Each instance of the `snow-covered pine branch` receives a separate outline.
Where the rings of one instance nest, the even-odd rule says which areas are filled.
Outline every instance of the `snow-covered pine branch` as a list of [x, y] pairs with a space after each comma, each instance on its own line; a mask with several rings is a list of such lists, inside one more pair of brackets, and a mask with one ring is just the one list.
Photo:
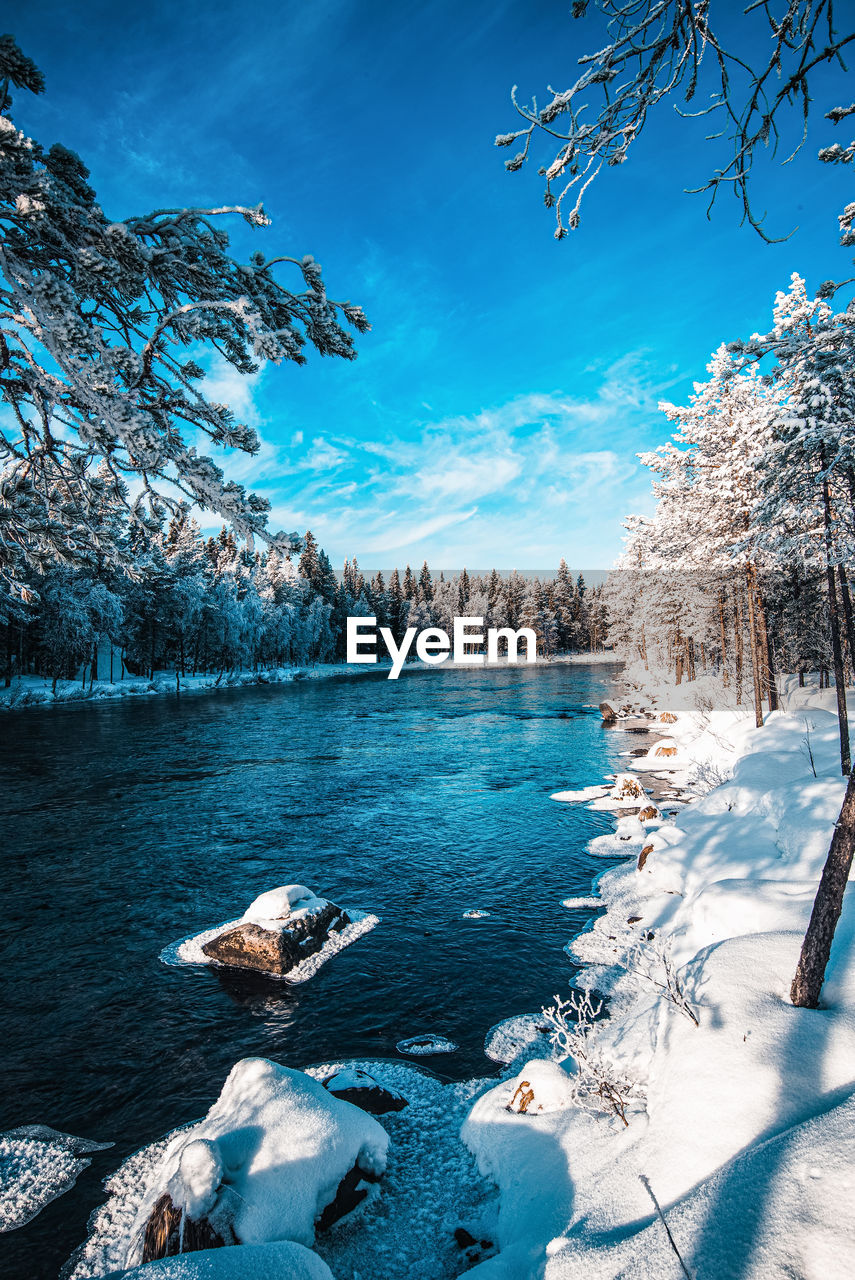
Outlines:
[[294, 536], [270, 534], [266, 526], [269, 502], [227, 478], [215, 462], [188, 442], [201, 434], [212, 445], [255, 454], [260, 444], [253, 429], [236, 421], [228, 407], [205, 398], [200, 354], [215, 353], [244, 375], [266, 361], [304, 363], [307, 349], [349, 360], [356, 354], [351, 330], [366, 332], [368, 325], [360, 307], [328, 298], [320, 268], [313, 258], [268, 257], [257, 251], [246, 264], [232, 258], [223, 222], [235, 216], [260, 229], [270, 224], [261, 206], [163, 209], [113, 222], [98, 205], [84, 162], [58, 143], [46, 150], [15, 126], [10, 116], [10, 85], [40, 94], [45, 83], [34, 65], [8, 36], [0, 38], [0, 391], [5, 408], [0, 430], [0, 590], [20, 597], [25, 565], [38, 566], [49, 560], [74, 564], [91, 557], [117, 558], [109, 516], [123, 513], [152, 528], [187, 503], [218, 512], [244, 539], [259, 536], [287, 550]]
[[[766, 240], [774, 239], [751, 204], [750, 179], [758, 151], [768, 148], [774, 156], [789, 133], [785, 154], [788, 159], [803, 146], [817, 69], [834, 61], [843, 66], [843, 53], [855, 40], [855, 30], [836, 30], [833, 0], [768, 0], [747, 6], [738, 20], [746, 36], [729, 47], [717, 22], [728, 18], [723, 0], [596, 0], [606, 39], [597, 51], [578, 57], [580, 72], [570, 88], [554, 90], [545, 106], [520, 102], [515, 86], [511, 97], [523, 126], [495, 138], [497, 147], [522, 146], [505, 165], [510, 172], [520, 170], [529, 158], [535, 136], [546, 135], [549, 151], [538, 172], [545, 180], [544, 204], [555, 212], [557, 240], [579, 225], [582, 197], [603, 168], [623, 164], [653, 110], [670, 101], [682, 117], [710, 117], [710, 141], [724, 140], [726, 151], [699, 190], [708, 194], [710, 209], [721, 189], [732, 191], [740, 203], [743, 218]], [[827, 162], [849, 162], [854, 149], [837, 144], [820, 150], [819, 158]], [[849, 115], [852, 107], [834, 107], [826, 115], [835, 124]], [[571, 6], [574, 19], [587, 15], [588, 0], [579, 0]], [[753, 53], [743, 57], [743, 45]]]

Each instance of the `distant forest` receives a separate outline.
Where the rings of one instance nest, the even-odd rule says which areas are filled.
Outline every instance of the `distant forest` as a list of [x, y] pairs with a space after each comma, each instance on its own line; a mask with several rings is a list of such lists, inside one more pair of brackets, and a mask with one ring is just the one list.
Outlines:
[[[24, 600], [0, 624], [7, 687], [17, 674], [38, 674], [53, 679], [121, 679], [125, 674], [153, 676], [157, 670], [174, 670], [183, 675], [344, 661], [346, 617], [373, 616], [400, 640], [407, 628], [441, 627], [451, 633], [453, 616], [482, 616], [487, 627], [530, 627], [536, 632], [540, 656], [602, 648], [608, 629], [601, 587], [588, 587], [580, 574], [574, 581], [563, 559], [553, 580], [527, 579], [518, 574], [459, 575], [434, 577], [426, 562], [416, 574], [411, 567], [366, 579], [354, 558], [338, 576], [310, 531], [305, 534], [300, 553], [289, 556], [276, 549], [260, 552], [240, 543], [225, 526], [217, 537], [204, 538], [193, 519], [180, 515], [158, 534], [133, 530], [127, 534], [127, 554], [121, 570], [111, 563], [86, 567], [53, 564], [29, 577]], [[112, 671], [98, 671], [98, 654], [113, 652]]]

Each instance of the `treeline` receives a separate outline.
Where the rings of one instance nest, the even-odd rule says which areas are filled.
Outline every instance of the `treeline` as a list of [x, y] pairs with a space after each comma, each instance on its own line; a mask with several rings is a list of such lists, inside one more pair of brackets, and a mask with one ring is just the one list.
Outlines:
[[741, 697], [752, 698], [758, 725], [765, 709], [777, 707], [776, 671], [819, 671], [822, 684], [835, 683], [839, 716], [842, 772], [850, 773], [846, 686], [855, 665], [855, 631], [850, 585], [855, 547], [855, 304], [835, 310], [831, 283], [810, 299], [801, 278], [794, 274], [788, 292], [777, 294], [771, 331], [717, 350], [708, 367], [709, 376], [684, 406], [661, 406], [677, 428], [672, 442], [641, 458], [654, 474], [654, 515], [629, 518], [627, 549], [605, 592], [615, 621], [612, 637], [628, 656], [638, 656], [648, 667], [668, 667], [677, 683], [710, 668]]
[[[53, 679], [112, 680], [171, 669], [183, 676], [345, 660], [347, 616], [374, 616], [400, 639], [408, 627], [440, 626], [450, 632], [454, 615], [482, 616], [487, 626], [531, 627], [536, 633], [540, 655], [601, 648], [608, 628], [601, 587], [589, 589], [581, 575], [574, 582], [563, 560], [554, 580], [525, 579], [515, 572], [505, 579], [497, 573], [434, 578], [425, 563], [416, 577], [411, 568], [365, 579], [355, 560], [346, 563], [340, 579], [310, 531], [305, 536], [299, 556], [271, 549], [262, 553], [238, 542], [229, 529], [205, 540], [193, 519], [183, 516], [173, 519], [161, 534], [129, 533], [122, 572], [107, 563], [87, 567], [54, 565], [28, 579], [26, 601], [0, 627], [7, 687], [17, 674], [38, 674]], [[99, 654], [106, 648], [112, 670], [98, 670]]]

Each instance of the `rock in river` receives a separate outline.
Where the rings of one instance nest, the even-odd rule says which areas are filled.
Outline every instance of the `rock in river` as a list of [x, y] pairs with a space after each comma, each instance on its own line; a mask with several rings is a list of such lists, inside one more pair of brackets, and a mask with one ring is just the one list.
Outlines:
[[360, 1069], [347, 1067], [333, 1073], [322, 1081], [324, 1087], [337, 1098], [349, 1102], [367, 1112], [377, 1115], [400, 1111], [408, 1105], [408, 1100], [395, 1090], [380, 1084], [372, 1075]]
[[256, 898], [242, 916], [167, 946], [160, 955], [164, 963], [172, 965], [210, 964], [260, 973], [292, 983], [304, 982], [315, 974], [326, 961], [376, 926], [379, 917], [364, 911], [344, 909], [318, 896], [304, 885], [290, 884], [267, 891]]
[[246, 1059], [236, 1063], [208, 1115], [196, 1125], [179, 1130], [149, 1168], [135, 1221], [127, 1223], [125, 1266], [191, 1251], [288, 1239], [311, 1248], [317, 1230], [323, 1230], [377, 1192], [376, 1185], [385, 1169], [389, 1136], [374, 1118], [338, 1099], [307, 1074], [261, 1059]]
[[227, 929], [202, 945], [202, 953], [221, 964], [237, 968], [244, 968], [283, 976], [324, 946], [331, 932], [340, 931], [351, 922], [347, 913], [333, 903], [318, 897], [304, 885], [288, 885], [269, 891], [256, 899], [236, 926]]

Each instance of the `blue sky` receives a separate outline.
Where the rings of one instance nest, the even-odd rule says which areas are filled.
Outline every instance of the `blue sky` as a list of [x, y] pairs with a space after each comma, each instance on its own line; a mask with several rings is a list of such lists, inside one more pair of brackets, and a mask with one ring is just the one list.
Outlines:
[[[823, 71], [815, 84], [814, 122], [806, 151], [784, 170], [763, 162], [757, 173], [757, 205], [769, 208], [772, 231], [799, 229], [787, 244], [767, 245], [740, 223], [735, 200], [723, 199], [708, 222], [704, 198], [682, 194], [705, 179], [720, 154], [702, 141], [705, 130], [661, 108], [624, 167], [603, 174], [588, 194], [580, 230], [558, 245], [534, 166], [507, 175], [493, 137], [515, 127], [510, 87], [544, 98], [545, 86], [567, 87], [578, 55], [604, 43], [597, 20], [570, 21], [569, 4], [522, 0], [445, 0], [409, 5], [383, 0], [284, 0], [280, 3], [152, 3], [129, 10], [109, 2], [28, 0], [5, 23], [47, 76], [47, 95], [16, 103], [16, 121], [43, 142], [63, 141], [88, 163], [101, 202], [112, 218], [171, 205], [263, 202], [274, 224], [262, 233], [235, 224], [234, 250], [313, 254], [322, 263], [330, 295], [361, 303], [372, 325], [355, 364], [314, 358], [306, 367], [267, 368], [249, 380], [212, 366], [209, 391], [258, 428], [265, 445], [257, 459], [233, 459], [231, 474], [270, 497], [276, 526], [315, 532], [336, 563], [355, 554], [364, 567], [417, 563], [533, 568], [554, 566], [563, 555], [575, 567], [605, 567], [620, 550], [622, 516], [649, 506], [649, 480], [634, 455], [668, 438], [657, 401], [685, 399], [715, 346], [767, 326], [774, 294], [798, 270], [810, 284], [849, 274], [849, 255], [837, 245], [837, 215], [849, 198], [846, 172], [815, 161], [817, 146], [848, 139], [821, 118], [824, 111], [852, 97], [841, 72]], [[742, 52], [741, 5], [719, 1]]]

